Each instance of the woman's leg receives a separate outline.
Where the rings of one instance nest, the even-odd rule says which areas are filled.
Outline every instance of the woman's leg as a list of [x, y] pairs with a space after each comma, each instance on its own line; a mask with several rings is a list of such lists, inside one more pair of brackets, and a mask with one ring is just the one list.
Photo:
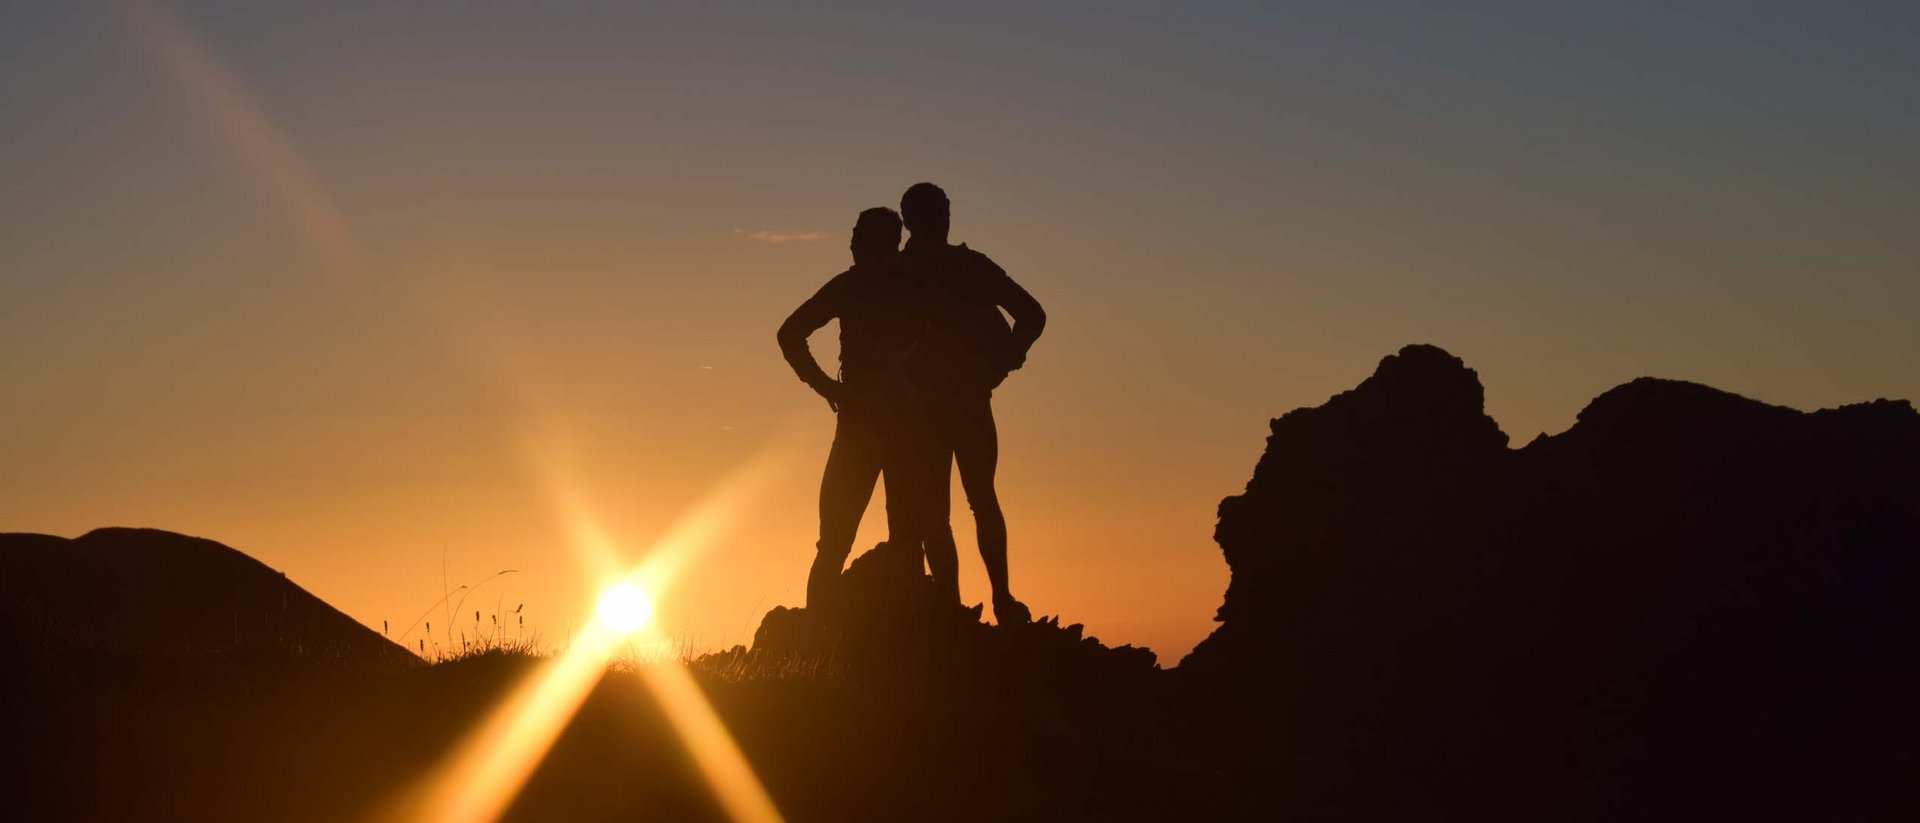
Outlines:
[[837, 604], [839, 578], [856, 536], [858, 524], [869, 502], [881, 469], [879, 434], [872, 420], [843, 408], [837, 421], [835, 435], [823, 474], [819, 500], [820, 535], [807, 583], [807, 610], [816, 615], [831, 612]]

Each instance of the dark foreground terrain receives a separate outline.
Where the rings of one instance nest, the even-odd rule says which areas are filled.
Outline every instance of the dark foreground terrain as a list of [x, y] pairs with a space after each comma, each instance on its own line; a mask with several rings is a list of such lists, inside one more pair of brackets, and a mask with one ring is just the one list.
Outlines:
[[[1141, 649], [1109, 648], [1053, 621], [1001, 629], [935, 612], [914, 558], [876, 548], [847, 571], [854, 606], [832, 627], [790, 608], [769, 613], [753, 646], [694, 660], [696, 676], [789, 820], [1531, 819], [1920, 819], [1914, 694], [1920, 693], [1920, 418], [1906, 402], [1879, 401], [1805, 414], [1691, 384], [1645, 378], [1605, 392], [1566, 431], [1515, 449], [1483, 410], [1477, 375], [1441, 349], [1414, 345], [1389, 358], [1355, 390], [1279, 418], [1245, 493], [1223, 500], [1216, 537], [1233, 572], [1215, 634], [1172, 670]], [[426, 666], [237, 551], [164, 532], [104, 529], [72, 542], [38, 535], [0, 535], [0, 641], [8, 668], [0, 702], [9, 819], [356, 820], [415, 782], [538, 659], [496, 651]], [[507, 815], [519, 820], [718, 819], [722, 814], [638, 675], [617, 671], [605, 677]]]

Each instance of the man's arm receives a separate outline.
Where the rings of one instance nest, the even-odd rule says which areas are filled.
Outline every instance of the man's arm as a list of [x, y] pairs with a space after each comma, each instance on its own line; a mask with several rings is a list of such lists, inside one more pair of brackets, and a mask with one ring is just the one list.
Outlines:
[[985, 279], [988, 289], [988, 296], [995, 305], [1005, 309], [1013, 320], [1009, 352], [1005, 353], [1008, 359], [1002, 366], [1010, 371], [1020, 368], [1024, 363], [1028, 352], [1043, 332], [1046, 322], [1045, 311], [1035, 298], [983, 254], [979, 256], [990, 274]]
[[841, 384], [827, 375], [810, 352], [807, 340], [811, 334], [839, 315], [840, 277], [836, 277], [800, 305], [779, 328], [776, 337], [784, 357], [799, 379], [827, 400], [831, 408], [838, 409]]

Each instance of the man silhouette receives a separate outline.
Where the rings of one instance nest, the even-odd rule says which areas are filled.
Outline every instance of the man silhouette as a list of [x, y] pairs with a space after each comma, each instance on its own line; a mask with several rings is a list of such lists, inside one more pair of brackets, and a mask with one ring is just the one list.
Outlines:
[[[807, 611], [828, 618], [836, 611], [839, 577], [878, 478], [885, 474], [889, 541], [920, 547], [931, 522], [930, 468], [909, 468], [904, 460], [929, 453], [924, 410], [908, 377], [908, 360], [922, 343], [928, 328], [922, 282], [904, 275], [897, 262], [902, 222], [890, 208], [871, 208], [859, 214], [850, 245], [855, 265], [832, 279], [796, 309], [780, 327], [776, 336], [784, 356], [799, 378], [822, 396], [837, 414], [835, 435], [823, 475], [819, 500], [820, 534], [807, 585]], [[813, 358], [806, 341], [809, 335], [833, 319], [839, 319], [841, 379], [830, 378]], [[945, 481], [944, 457], [938, 469]]]
[[[915, 369], [941, 449], [958, 467], [964, 492], [975, 519], [979, 547], [992, 587], [992, 604], [998, 624], [1022, 623], [1032, 619], [1028, 608], [1011, 594], [1007, 558], [1007, 529], [994, 486], [998, 447], [990, 394], [1010, 372], [1021, 367], [1031, 346], [1041, 334], [1047, 317], [1039, 303], [984, 254], [948, 243], [951, 205], [943, 189], [924, 181], [909, 188], [901, 199], [901, 214], [910, 237], [899, 263], [926, 288], [928, 331]], [[925, 543], [929, 570], [944, 593], [958, 604], [957, 555], [950, 525], [950, 482], [944, 467], [929, 500], [935, 519]], [[1014, 319], [1010, 329], [1000, 310], [1005, 309]]]

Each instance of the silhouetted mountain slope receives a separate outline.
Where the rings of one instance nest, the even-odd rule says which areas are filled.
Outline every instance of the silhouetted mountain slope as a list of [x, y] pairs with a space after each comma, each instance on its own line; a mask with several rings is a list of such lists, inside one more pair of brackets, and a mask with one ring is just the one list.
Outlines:
[[213, 541], [152, 529], [102, 528], [72, 540], [40, 534], [0, 534], [0, 617], [26, 637], [103, 650], [140, 654], [213, 653], [237, 649], [274, 647], [306, 654], [351, 658], [411, 657], [405, 651], [244, 553]]
[[1408, 346], [1353, 391], [1279, 418], [1245, 493], [1222, 501], [1216, 537], [1233, 572], [1216, 631], [1180, 665], [1192, 700], [1217, 709], [1209, 719], [1217, 751], [1260, 752], [1263, 740], [1287, 740], [1287, 755], [1229, 764], [1273, 801], [1296, 811], [1394, 819], [1502, 811], [1551, 817], [1612, 817], [1650, 808], [1828, 815], [1879, 812], [1912, 800], [1900, 775], [1919, 773], [1907, 705], [1916, 682], [1916, 558], [1920, 556], [1920, 418], [1906, 402], [1879, 401], [1807, 414], [1680, 381], [1638, 379], [1595, 398], [1571, 429], [1512, 451], [1481, 407], [1481, 384], [1461, 361], [1432, 346]]

